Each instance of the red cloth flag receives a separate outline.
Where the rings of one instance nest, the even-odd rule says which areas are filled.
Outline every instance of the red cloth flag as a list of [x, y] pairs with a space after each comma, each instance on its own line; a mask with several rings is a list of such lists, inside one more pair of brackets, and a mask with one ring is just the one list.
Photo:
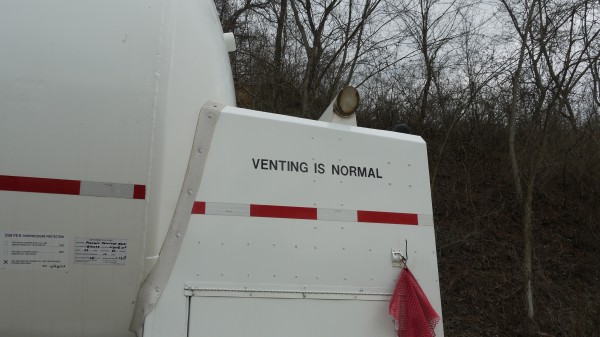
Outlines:
[[408, 268], [404, 267], [401, 272], [396, 284], [389, 306], [389, 312], [394, 318], [397, 325], [398, 337], [435, 337], [434, 329], [440, 319], [438, 314], [434, 310], [420, 286], [415, 278]]

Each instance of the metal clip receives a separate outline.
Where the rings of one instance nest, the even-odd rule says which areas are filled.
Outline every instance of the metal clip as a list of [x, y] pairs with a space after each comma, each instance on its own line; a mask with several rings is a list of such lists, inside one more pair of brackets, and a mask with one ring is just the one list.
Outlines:
[[392, 256], [392, 266], [395, 267], [403, 267], [406, 263], [407, 260], [401, 250], [393, 250], [393, 248], [391, 252]]
[[[392, 249], [391, 251], [392, 257], [392, 266], [395, 267], [401, 267], [399, 268], [406, 266], [408, 256], [403, 254], [401, 250], [396, 250]], [[405, 250], [406, 254], [408, 253], [407, 246], [407, 240], [405, 240]]]

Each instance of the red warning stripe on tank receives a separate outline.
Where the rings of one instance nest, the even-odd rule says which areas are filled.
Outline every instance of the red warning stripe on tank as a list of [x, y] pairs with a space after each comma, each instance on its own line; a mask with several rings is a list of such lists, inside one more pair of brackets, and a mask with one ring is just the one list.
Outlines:
[[306, 207], [268, 205], [242, 204], [220, 203], [197, 201], [193, 206], [191, 214], [221, 215], [272, 218], [301, 219], [308, 220], [343, 221], [356, 222], [377, 223], [407, 225], [419, 225], [419, 219], [418, 214], [389, 212], [354, 210], [343, 210]]
[[293, 219], [300, 219], [317, 220], [317, 208], [301, 207], [284, 206], [266, 205], [254, 205], [250, 204], [250, 216], [253, 217], [284, 218]]
[[28, 192], [35, 193], [73, 195], [135, 199], [145, 199], [146, 189], [146, 185], [98, 182], [74, 180], [31, 177], [13, 176], [0, 175], [0, 191]]

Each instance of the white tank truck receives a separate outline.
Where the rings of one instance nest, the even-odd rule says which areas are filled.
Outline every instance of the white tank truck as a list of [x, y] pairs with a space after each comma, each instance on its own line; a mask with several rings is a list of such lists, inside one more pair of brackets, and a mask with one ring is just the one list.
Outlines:
[[[379, 337], [397, 335], [388, 306], [404, 257], [428, 299], [441, 318], [441, 306], [425, 141], [417, 136], [357, 127], [352, 113], [359, 101], [355, 90], [346, 87], [319, 121], [308, 120], [237, 108], [227, 52], [236, 49], [232, 36], [222, 33], [212, 0], [159, 0], [137, 1], [109, 0], [19, 0], [0, 3], [0, 336], [78, 336], [168, 336]], [[436, 336], [444, 336], [441, 322], [435, 327]]]

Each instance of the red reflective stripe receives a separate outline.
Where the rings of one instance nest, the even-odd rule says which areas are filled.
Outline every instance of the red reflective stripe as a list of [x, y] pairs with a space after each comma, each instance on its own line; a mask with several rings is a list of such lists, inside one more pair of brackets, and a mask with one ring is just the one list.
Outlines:
[[283, 218], [296, 219], [302, 219], [317, 220], [317, 208], [300, 207], [286, 206], [262, 205], [250, 205], [250, 216], [255, 217]]
[[79, 195], [81, 181], [71, 180], [40, 178], [26, 177], [6, 176], [0, 175], [0, 190], [25, 192], [42, 193], [62, 194], [75, 195]]
[[134, 199], [145, 199], [146, 192], [146, 188], [145, 185], [134, 185], [134, 189], [133, 196]]
[[205, 202], [201, 202], [195, 201], [192, 208], [192, 214], [205, 214], [206, 208], [206, 204]]
[[[0, 190], [22, 192], [40, 193], [74, 195], [81, 195], [81, 191], [82, 183], [88, 185], [84, 185], [84, 191], [86, 186], [95, 185], [104, 185], [102, 184], [112, 185], [109, 183], [102, 183], [85, 181], [60, 179], [29, 177], [11, 176], [0, 175]], [[145, 199], [146, 189], [146, 185], [133, 185], [133, 196], [125, 196], [115, 191], [113, 195], [109, 192], [98, 195], [90, 195], [86, 192], [83, 194], [87, 196], [97, 196], [122, 198]], [[126, 184], [116, 184], [119, 185], [128, 185]]]
[[411, 225], [418, 225], [418, 218], [417, 214], [399, 213], [388, 212], [366, 211], [362, 211], [360, 209], [357, 213], [357, 222], [382, 223], [394, 224]]

